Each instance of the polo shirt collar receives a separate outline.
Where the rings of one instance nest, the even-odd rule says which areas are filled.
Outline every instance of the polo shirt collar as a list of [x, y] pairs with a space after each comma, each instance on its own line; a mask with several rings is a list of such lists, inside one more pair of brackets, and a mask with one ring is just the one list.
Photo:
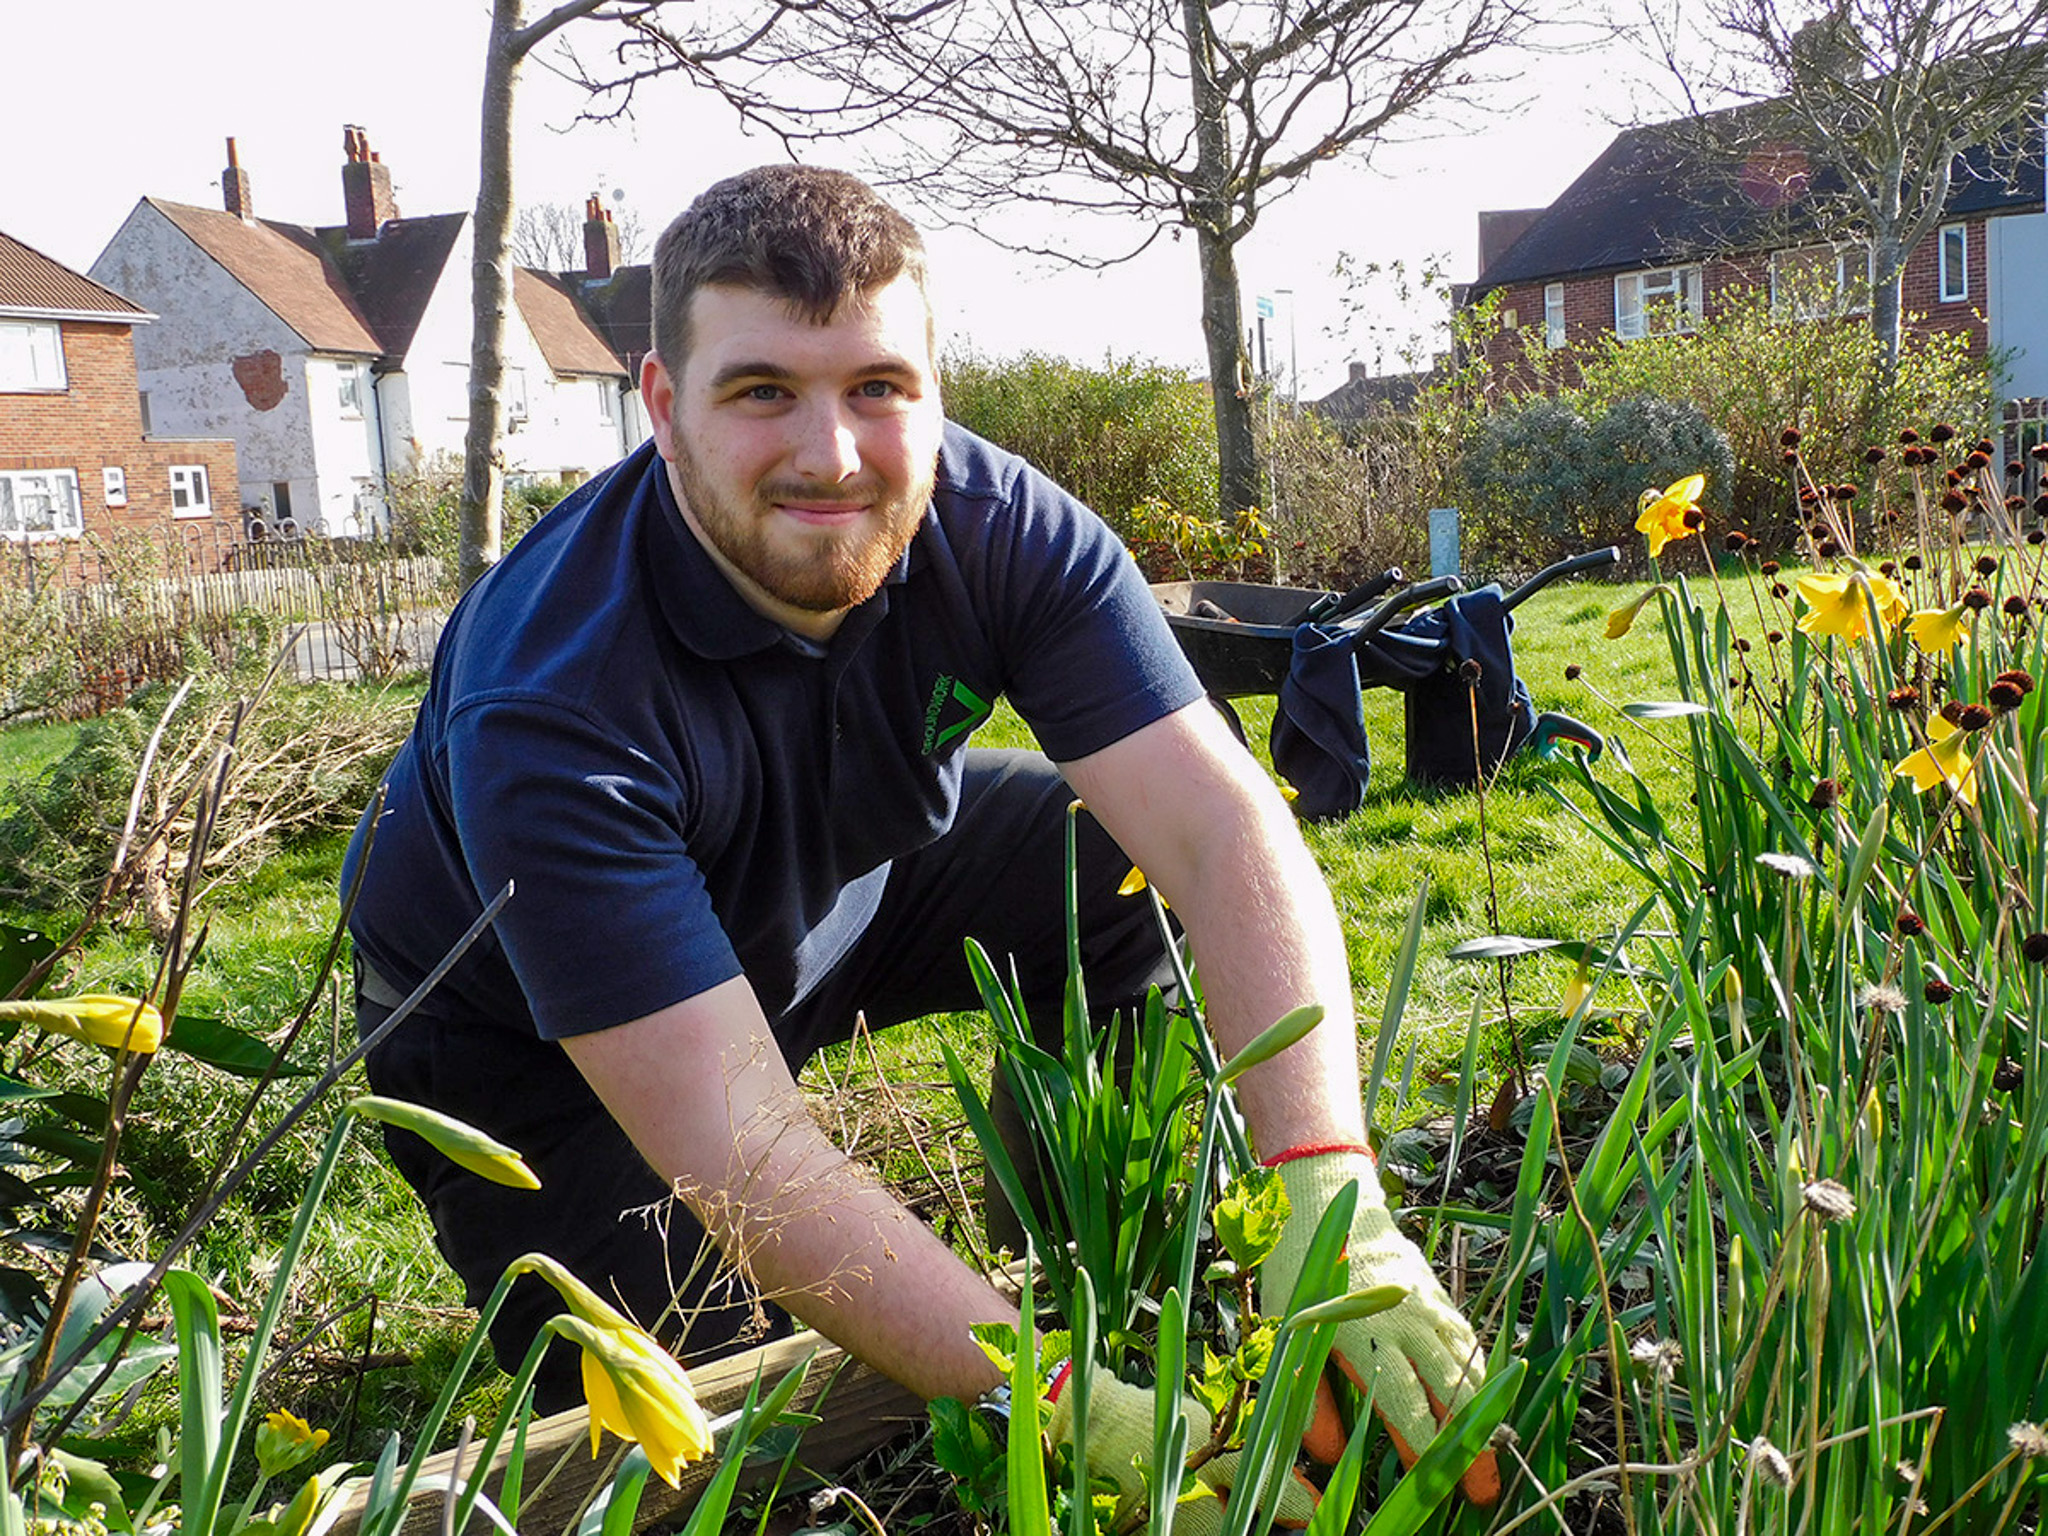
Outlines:
[[[646, 501], [648, 515], [642, 519], [647, 565], [657, 606], [667, 624], [684, 646], [707, 661], [728, 661], [783, 645], [807, 654], [821, 654], [821, 647], [771, 621], [749, 605], [718, 567], [682, 517], [663, 460], [650, 442], [642, 448], [649, 458], [639, 493]], [[918, 533], [871, 598], [848, 614], [839, 632], [866, 633], [889, 607], [889, 588], [900, 585], [924, 558], [923, 544], [934, 523], [934, 512], [928, 507]]]

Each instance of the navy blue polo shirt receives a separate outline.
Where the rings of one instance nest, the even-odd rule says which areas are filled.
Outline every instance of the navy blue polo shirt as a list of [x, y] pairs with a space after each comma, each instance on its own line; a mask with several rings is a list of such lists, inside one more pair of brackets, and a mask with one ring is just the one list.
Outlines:
[[344, 861], [343, 890], [366, 862], [350, 929], [360, 955], [386, 979], [407, 991], [433, 968], [508, 878], [517, 894], [430, 1001], [430, 1008], [555, 1038], [618, 1025], [745, 974], [770, 1021], [798, 1001], [848, 952], [875, 912], [891, 860], [938, 838], [953, 821], [968, 735], [1006, 695], [1055, 761], [1082, 758], [1202, 695], [1135, 563], [1095, 515], [1017, 458], [949, 423], [943, 438], [932, 506], [896, 569], [823, 645], [796, 636], [748, 607], [684, 524], [652, 443], [568, 497], [460, 602], [441, 640], [415, 730], [396, 757], [367, 861], [367, 815]]

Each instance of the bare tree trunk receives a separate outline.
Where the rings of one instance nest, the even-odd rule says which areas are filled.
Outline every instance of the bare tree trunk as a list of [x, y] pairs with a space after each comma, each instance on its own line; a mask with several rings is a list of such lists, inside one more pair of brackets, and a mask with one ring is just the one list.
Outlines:
[[1234, 245], [1200, 227], [1195, 240], [1201, 265], [1203, 326], [1208, 356], [1219, 456], [1219, 496], [1221, 509], [1226, 515], [1260, 504], [1260, 477], [1243, 334], [1242, 314]]
[[1873, 244], [1872, 263], [1873, 269], [1870, 302], [1870, 326], [1877, 345], [1877, 379], [1880, 389], [1888, 393], [1896, 379], [1902, 343], [1903, 310], [1902, 285], [1905, 251], [1897, 239], [1880, 236]]
[[1247, 369], [1243, 365], [1242, 319], [1233, 244], [1241, 229], [1233, 228], [1234, 200], [1229, 196], [1230, 146], [1224, 97], [1216, 77], [1212, 39], [1204, 0], [1183, 0], [1182, 10], [1197, 147], [1196, 182], [1202, 193], [1191, 209], [1202, 282], [1202, 316], [1218, 442], [1220, 510], [1227, 515], [1259, 504], [1259, 479]]
[[524, 0], [494, 0], [484, 83], [478, 194], [472, 225], [472, 284], [473, 334], [469, 374], [470, 406], [464, 449], [464, 479], [460, 513], [459, 580], [465, 592], [498, 558], [501, 550], [504, 338], [511, 283], [510, 237], [513, 219], [512, 122], [516, 79], [523, 52], [517, 40]]

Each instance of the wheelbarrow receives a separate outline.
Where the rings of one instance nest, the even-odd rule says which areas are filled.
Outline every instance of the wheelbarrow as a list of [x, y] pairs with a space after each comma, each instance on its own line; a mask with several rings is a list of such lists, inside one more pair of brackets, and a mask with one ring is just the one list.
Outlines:
[[1514, 672], [1510, 639], [1513, 608], [1558, 578], [1617, 564], [1621, 552], [1610, 546], [1555, 563], [1507, 594], [1495, 583], [1467, 591], [1457, 575], [1411, 583], [1399, 568], [1388, 569], [1346, 592], [1242, 583], [1186, 582], [1154, 584], [1152, 590], [1202, 684], [1243, 737], [1230, 699], [1269, 693], [1278, 697], [1270, 741], [1275, 768], [1296, 788], [1296, 812], [1311, 821], [1348, 815], [1362, 803], [1371, 767], [1359, 696], [1364, 687], [1390, 686], [1403, 692], [1407, 775], [1420, 784], [1466, 786], [1531, 744], [1546, 753], [1574, 743], [1597, 757], [1604, 745], [1598, 732], [1564, 714], [1535, 712], [1526, 684]]

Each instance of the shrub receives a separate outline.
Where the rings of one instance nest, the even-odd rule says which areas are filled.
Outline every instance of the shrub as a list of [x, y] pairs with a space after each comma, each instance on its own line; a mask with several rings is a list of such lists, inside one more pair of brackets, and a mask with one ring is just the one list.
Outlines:
[[1439, 422], [1428, 418], [1380, 418], [1350, 425], [1347, 436], [1314, 414], [1282, 415], [1262, 427], [1262, 452], [1273, 488], [1270, 521], [1275, 548], [1274, 577], [1288, 584], [1343, 590], [1384, 569], [1399, 565], [1413, 575], [1426, 569], [1427, 510], [1450, 504], [1449, 463]]
[[[394, 543], [438, 559], [450, 581], [458, 568], [463, 461], [460, 455], [441, 451], [404, 472], [387, 476], [385, 492]], [[501, 509], [501, 548], [508, 549], [573, 487], [556, 479], [510, 481], [508, 476]]]
[[1700, 470], [1707, 474], [1710, 500], [1724, 494], [1734, 471], [1727, 438], [1691, 402], [1650, 395], [1632, 395], [1605, 405], [1582, 398], [1539, 396], [1482, 417], [1465, 445], [1460, 466], [1468, 515], [1466, 537], [1490, 565], [1523, 570], [1590, 548], [1613, 543], [1632, 553], [1641, 547], [1631, 533], [1640, 492]]
[[1946, 419], [1961, 424], [1986, 422], [1990, 390], [1988, 363], [1969, 357], [1963, 335], [1906, 331], [1894, 387], [1887, 393], [1877, 383], [1878, 346], [1867, 325], [1858, 320], [1788, 323], [1774, 318], [1769, 293], [1750, 289], [1723, 297], [1720, 310], [1692, 333], [1623, 342], [1611, 336], [1575, 351], [1582, 378], [1574, 397], [1588, 414], [1625, 398], [1647, 394], [1691, 402], [1724, 433], [1733, 455], [1733, 481], [1723, 493], [1710, 483], [1710, 493], [1735, 523], [1776, 548], [1788, 543], [1797, 523], [1781, 460], [1781, 433], [1797, 428], [1810, 473], [1828, 483], [1866, 481], [1865, 448], [1892, 442], [1899, 429]]
[[[244, 728], [229, 773], [230, 796], [208, 850], [207, 883], [255, 868], [267, 853], [306, 836], [350, 829], [410, 726], [414, 709], [410, 697], [358, 689], [320, 687], [279, 689]], [[73, 749], [32, 780], [10, 784], [0, 796], [0, 895], [39, 909], [61, 911], [82, 908], [112, 862], [149, 737], [171, 700], [170, 690], [154, 684], [138, 692], [129, 704], [85, 724]], [[182, 770], [218, 749], [236, 704], [231, 678], [205, 673], [182, 705], [170, 714], [130, 855], [142, 873], [136, 888], [146, 919], [158, 924], [182, 871], [177, 861], [189, 810], [170, 798], [183, 779]]]
[[943, 368], [947, 414], [960, 425], [1025, 458], [1105, 518], [1129, 543], [1134, 509], [1156, 502], [1183, 514], [1210, 517], [1218, 510], [1217, 455], [1213, 416], [1206, 382], [1185, 370], [1148, 362], [1108, 359], [1099, 368], [1029, 353], [1011, 359], [991, 360], [968, 354], [947, 357]]

